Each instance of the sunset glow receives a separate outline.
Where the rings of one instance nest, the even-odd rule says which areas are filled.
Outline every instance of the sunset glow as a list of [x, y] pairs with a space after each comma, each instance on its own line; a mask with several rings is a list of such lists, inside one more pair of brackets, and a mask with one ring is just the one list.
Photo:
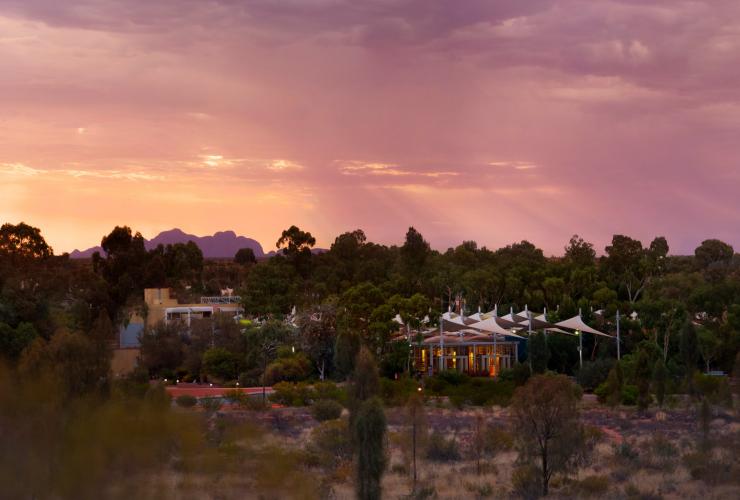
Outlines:
[[593, 242], [600, 253], [615, 232], [646, 240], [665, 234], [674, 253], [690, 253], [705, 238], [716, 237], [738, 246], [740, 159], [740, 4], [736, 1], [651, 2], [570, 0], [435, 2], [263, 1], [88, 1], [15, 0], [0, 2], [0, 219], [39, 226], [56, 253], [93, 246], [116, 225], [126, 224], [150, 237], [173, 226], [198, 235], [228, 229], [257, 239], [269, 251], [282, 230], [294, 224], [315, 234], [318, 246], [327, 248], [340, 232], [362, 227], [373, 242], [399, 243], [412, 224], [439, 250], [468, 239], [495, 248], [524, 238], [557, 255], [574, 232]]

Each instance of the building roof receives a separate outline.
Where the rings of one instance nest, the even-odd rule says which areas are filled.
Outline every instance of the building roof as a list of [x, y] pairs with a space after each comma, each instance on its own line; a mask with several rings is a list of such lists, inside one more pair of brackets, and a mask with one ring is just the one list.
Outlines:
[[580, 314], [569, 319], [556, 323], [556, 326], [582, 332], [591, 333], [595, 335], [603, 336], [608, 337], [612, 337], [612, 336], [592, 328], [585, 323], [582, 319]]

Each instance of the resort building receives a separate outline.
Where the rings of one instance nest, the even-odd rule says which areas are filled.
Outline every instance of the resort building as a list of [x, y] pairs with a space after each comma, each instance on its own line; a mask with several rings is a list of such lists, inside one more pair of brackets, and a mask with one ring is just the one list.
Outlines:
[[[539, 315], [526, 309], [516, 314], [512, 312], [499, 318], [496, 310], [484, 314], [479, 312], [467, 317], [448, 311], [441, 316], [439, 327], [432, 329], [413, 331], [402, 328], [396, 337], [396, 341], [408, 341], [412, 348], [413, 363], [417, 373], [429, 375], [448, 370], [480, 376], [497, 376], [502, 370], [511, 368], [519, 361], [520, 345], [525, 344], [532, 333], [536, 331], [543, 331], [549, 334], [565, 334], [579, 337], [579, 354], [582, 350], [582, 335], [586, 333], [611, 338], [611, 336], [598, 331], [585, 324], [580, 315], [558, 323], [551, 323], [547, 321], [545, 312]], [[396, 322], [403, 324], [397, 317]]]
[[212, 317], [217, 314], [227, 314], [233, 317], [237, 317], [243, 313], [243, 309], [240, 305], [241, 297], [230, 295], [207, 297], [201, 297], [199, 303], [188, 303], [180, 304], [172, 294], [170, 288], [152, 288], [144, 290], [144, 297], [147, 308], [147, 326], [152, 326], [161, 321], [184, 321], [189, 326], [192, 320]]

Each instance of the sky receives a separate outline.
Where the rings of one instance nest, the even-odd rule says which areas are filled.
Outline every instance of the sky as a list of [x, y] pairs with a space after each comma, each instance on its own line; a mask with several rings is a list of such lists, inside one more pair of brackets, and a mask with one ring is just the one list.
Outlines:
[[93, 246], [116, 225], [128, 225], [148, 238], [174, 226], [202, 236], [226, 229], [257, 239], [269, 251], [282, 230], [294, 224], [315, 235], [319, 247], [328, 247], [338, 234], [361, 227], [371, 241], [398, 245], [412, 224], [440, 251], [469, 239], [494, 249], [526, 238], [551, 254], [561, 254], [571, 234], [578, 233], [601, 251], [615, 232], [649, 242], [654, 236], [666, 235], [673, 254], [689, 254], [704, 238], [720, 238], [740, 249], [740, 3], [736, 0], [495, 0], [64, 0], [0, 0], [0, 221], [37, 225], [57, 253]]

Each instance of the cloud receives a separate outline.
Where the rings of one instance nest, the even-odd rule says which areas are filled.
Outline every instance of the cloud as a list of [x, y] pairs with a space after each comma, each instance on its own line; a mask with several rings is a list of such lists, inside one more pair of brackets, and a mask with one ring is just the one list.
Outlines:
[[[522, 231], [557, 252], [573, 231], [607, 242], [613, 229], [645, 236], [664, 231], [689, 250], [697, 227], [722, 235], [737, 222], [739, 179], [737, 175], [740, 71], [740, 3], [734, 0], [606, 0], [505, 0], [499, 1], [389, 0], [241, 0], [119, 0], [6, 0], [0, 3], [0, 55], [4, 72], [0, 84], [0, 174], [15, 194], [3, 206], [4, 213], [30, 213], [97, 241], [102, 228], [127, 216], [120, 209], [139, 200], [152, 210], [132, 212], [130, 224], [154, 228], [181, 217], [196, 218], [220, 201], [238, 212], [248, 209], [265, 215], [257, 222], [234, 219], [249, 234], [254, 223], [268, 242], [294, 216], [331, 241], [337, 232], [361, 225], [383, 242], [397, 242], [407, 223], [429, 228], [429, 238], [444, 247], [458, 238], [493, 238], [480, 229], [495, 214], [521, 221], [506, 230]], [[90, 190], [85, 204], [97, 206], [97, 223], [73, 224], [58, 219], [81, 215], [81, 190]], [[38, 193], [55, 188], [54, 208]], [[437, 206], [445, 198], [465, 208]]]

